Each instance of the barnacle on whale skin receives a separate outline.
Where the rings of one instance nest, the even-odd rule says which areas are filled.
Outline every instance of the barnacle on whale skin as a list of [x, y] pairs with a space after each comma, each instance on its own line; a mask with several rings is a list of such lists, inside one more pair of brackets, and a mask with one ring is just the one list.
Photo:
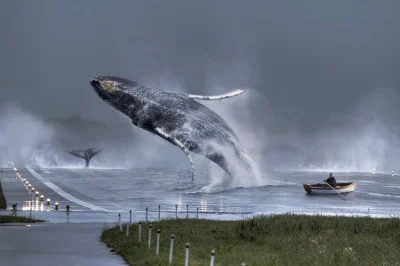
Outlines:
[[102, 84], [104, 88], [105, 88], [109, 91], [111, 92], [114, 88], [115, 87], [114, 82], [112, 82], [104, 81]]

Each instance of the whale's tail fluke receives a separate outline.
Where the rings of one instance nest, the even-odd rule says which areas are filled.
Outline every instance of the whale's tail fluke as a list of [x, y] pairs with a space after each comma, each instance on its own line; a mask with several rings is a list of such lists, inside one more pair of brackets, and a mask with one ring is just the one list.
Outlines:
[[80, 149], [73, 150], [71, 151], [66, 151], [69, 153], [77, 157], [85, 159], [86, 163], [84, 167], [89, 168], [90, 161], [95, 155], [99, 154], [102, 150], [102, 149], [91, 148], [86, 150]]

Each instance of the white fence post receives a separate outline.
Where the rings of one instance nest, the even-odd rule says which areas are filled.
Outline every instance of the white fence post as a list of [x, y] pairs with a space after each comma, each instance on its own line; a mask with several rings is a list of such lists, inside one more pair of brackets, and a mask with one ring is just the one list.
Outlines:
[[148, 247], [150, 250], [151, 244], [151, 238], [152, 226], [150, 223], [149, 227], [148, 238]]
[[169, 265], [171, 265], [172, 261], [173, 254], [174, 238], [174, 234], [171, 234], [170, 247], [169, 261]]
[[189, 243], [186, 243], [186, 247], [185, 260], [185, 266], [188, 266], [189, 264]]
[[156, 246], [156, 256], [160, 255], [159, 254], [160, 238], [160, 231], [162, 230], [158, 229], [157, 231]]
[[122, 231], [122, 227], [121, 220], [121, 216], [119, 212], [118, 216], [119, 220], [119, 225], [121, 233]]
[[215, 252], [213, 249], [211, 252], [210, 266], [214, 266], [214, 260]]
[[138, 241], [140, 244], [141, 240], [141, 233], [142, 227], [141, 222], [139, 222], [138, 227]]

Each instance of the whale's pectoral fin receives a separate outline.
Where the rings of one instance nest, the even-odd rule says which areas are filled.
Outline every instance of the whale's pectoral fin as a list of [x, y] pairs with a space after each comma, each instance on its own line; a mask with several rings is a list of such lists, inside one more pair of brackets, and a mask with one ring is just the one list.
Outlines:
[[184, 144], [177, 139], [171, 136], [165, 132], [160, 128], [155, 128], [155, 133], [164, 139], [181, 148], [186, 155], [188, 159], [191, 166], [192, 176], [192, 181], [194, 181], [195, 173], [194, 164], [192, 159], [189, 153], [189, 151], [184, 145]]
[[209, 96], [193, 95], [189, 94], [188, 97], [191, 99], [208, 100], [219, 100], [229, 98], [240, 95], [247, 91], [247, 89], [239, 89], [234, 91], [226, 93], [226, 94], [214, 96]]

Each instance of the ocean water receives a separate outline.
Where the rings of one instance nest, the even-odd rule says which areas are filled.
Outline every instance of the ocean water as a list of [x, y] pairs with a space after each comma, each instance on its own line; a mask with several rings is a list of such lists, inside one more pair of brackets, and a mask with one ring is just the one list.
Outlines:
[[[41, 177], [55, 185], [63, 191], [74, 197], [74, 200], [66, 199], [46, 186], [26, 169], [19, 169], [21, 175], [28, 179], [38, 190], [48, 191], [46, 196], [60, 202], [60, 209], [64, 209], [64, 205], [68, 203], [75, 212], [83, 211], [92, 212], [97, 211], [111, 213], [119, 212], [124, 213], [124, 218], [131, 209], [136, 220], [144, 219], [147, 206], [149, 219], [157, 217], [160, 205], [160, 217], [175, 217], [177, 211], [179, 217], [184, 217], [189, 210], [191, 218], [199, 213], [199, 217], [215, 219], [238, 219], [252, 215], [278, 213], [292, 213], [340, 215], [370, 215], [379, 217], [394, 216], [400, 216], [400, 176], [381, 173], [336, 172], [335, 176], [338, 182], [343, 181], [357, 181], [357, 187], [355, 192], [347, 195], [345, 199], [339, 195], [307, 195], [303, 188], [302, 183], [317, 183], [327, 178], [328, 174], [324, 172], [284, 171], [263, 172], [263, 176], [268, 184], [263, 186], [255, 187], [239, 187], [228, 189], [227, 181], [214, 184], [208, 173], [197, 173], [196, 180], [192, 184], [190, 171], [169, 169], [34, 169]], [[9, 185], [24, 186], [16, 181], [15, 175], [6, 175], [2, 181], [6, 189]], [[93, 208], [77, 203], [77, 199], [97, 208]]]

